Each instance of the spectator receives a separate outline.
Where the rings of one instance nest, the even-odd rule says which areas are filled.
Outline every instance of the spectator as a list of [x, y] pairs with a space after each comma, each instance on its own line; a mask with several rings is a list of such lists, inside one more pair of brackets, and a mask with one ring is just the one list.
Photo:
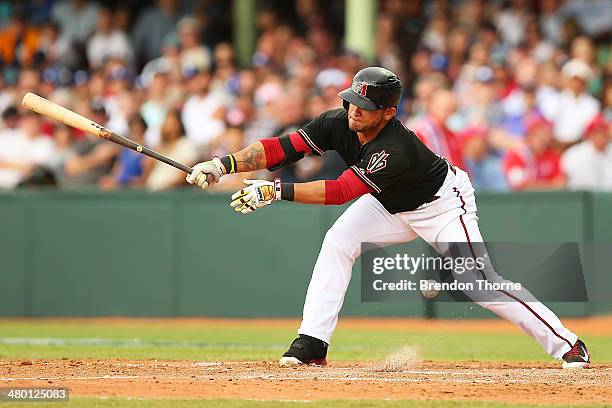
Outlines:
[[140, 79], [143, 86], [148, 88], [154, 76], [159, 73], [165, 74], [169, 74], [173, 72], [181, 74], [180, 57], [180, 46], [178, 38], [176, 35], [171, 34], [164, 39], [162, 47], [162, 55], [148, 62], [143, 68]]
[[15, 106], [9, 106], [2, 114], [2, 125], [0, 128], [0, 139], [3, 134], [11, 132], [16, 130], [19, 122], [19, 112]]
[[530, 2], [527, 0], [510, 0], [510, 7], [498, 13], [495, 21], [497, 28], [505, 42], [510, 45], [516, 47], [523, 41], [527, 24], [530, 14], [529, 6]]
[[219, 43], [214, 49], [215, 73], [211, 88], [213, 92], [217, 90], [227, 94], [235, 94], [238, 92], [239, 82], [239, 76], [235, 61], [234, 48], [228, 43]]
[[[143, 163], [145, 155], [127, 148], [123, 148], [119, 154], [117, 159], [109, 175], [102, 177], [99, 182], [99, 186], [104, 189], [114, 189], [120, 187], [137, 186], [142, 185]], [[141, 145], [145, 144], [146, 123], [140, 115], [136, 114], [131, 116], [128, 122], [130, 139]]]
[[187, 16], [179, 20], [178, 29], [181, 47], [180, 56], [181, 68], [184, 72], [189, 71], [203, 71], [211, 69], [211, 58], [210, 51], [200, 43], [201, 24], [195, 17]]
[[411, 116], [411, 120], [415, 120], [428, 112], [430, 102], [434, 93], [439, 90], [447, 87], [448, 85], [445, 76], [441, 73], [437, 72], [435, 73], [430, 73], [422, 76], [417, 79], [414, 86], [414, 97], [411, 102], [410, 110]]
[[63, 173], [63, 167], [67, 157], [71, 151], [71, 147], [75, 141], [73, 128], [67, 126], [62, 124], [58, 124], [54, 126], [52, 133], [52, 137], [55, 143], [56, 153], [51, 161], [49, 166], [59, 184], [61, 180], [59, 180]]
[[529, 119], [527, 126], [527, 133], [524, 145], [507, 152], [504, 158], [504, 171], [509, 185], [512, 190], [541, 189], [554, 189], [563, 187], [563, 177], [560, 167], [560, 154], [550, 147], [553, 141], [551, 124], [541, 117], [536, 116]]
[[452, 81], [456, 80], [468, 53], [470, 37], [470, 33], [464, 26], [458, 26], [451, 29], [447, 38], [447, 50], [446, 75]]
[[526, 85], [520, 88], [521, 103], [523, 107], [520, 112], [515, 113], [511, 111], [505, 114], [502, 120], [501, 125], [508, 136], [522, 139], [526, 133], [526, 119], [534, 116], [535, 115], [541, 115], [536, 103], [536, 87], [533, 85]]
[[60, 0], [53, 5], [51, 12], [53, 20], [58, 22], [61, 27], [61, 31], [62, 35], [66, 36], [67, 40], [78, 45], [84, 45], [88, 37], [91, 33], [96, 25], [97, 18], [99, 10], [97, 3], [85, 0]]
[[555, 49], [552, 43], [543, 38], [538, 21], [535, 17], [530, 17], [527, 22], [523, 47], [529, 56], [539, 63], [549, 60], [553, 55]]
[[[383, 14], [377, 17], [376, 26], [376, 38], [375, 42], [376, 46], [376, 58], [379, 64], [397, 73], [400, 68], [400, 54], [397, 43], [392, 40], [396, 35], [397, 29], [396, 25], [398, 21], [392, 16], [387, 14]], [[440, 33], [435, 33], [431, 31], [432, 35], [427, 35], [427, 39], [424, 40], [425, 45], [429, 45], [433, 46], [434, 45], [429, 43], [435, 41], [434, 36]]]
[[457, 101], [455, 96], [450, 90], [442, 89], [434, 93], [427, 114], [410, 126], [421, 140], [435, 153], [442, 155], [446, 158], [454, 165], [463, 167], [463, 161], [460, 141], [455, 133], [449, 129], [447, 124], [449, 119], [457, 110]]
[[107, 128], [119, 134], [128, 134], [129, 130], [129, 118], [138, 112], [138, 105], [135, 93], [129, 90], [124, 90], [114, 97], [112, 98], [108, 98], [106, 105], [108, 107], [107, 112], [109, 112], [109, 119], [107, 124]]
[[74, 68], [78, 62], [78, 58], [68, 38], [60, 32], [60, 26], [55, 22], [47, 22], [42, 28], [41, 36], [38, 48], [38, 53], [48, 66], [62, 68]]
[[122, 60], [129, 66], [133, 60], [133, 52], [130, 44], [128, 38], [125, 33], [113, 27], [111, 19], [111, 11], [106, 8], [99, 10], [97, 21], [96, 30], [87, 42], [87, 57], [89, 65], [94, 68], [98, 68], [102, 66], [105, 61], [110, 58], [117, 58]]
[[[176, 111], [169, 111], [161, 127], [161, 143], [154, 149], [162, 154], [187, 165], [194, 165], [198, 158], [197, 150], [195, 146], [189, 139], [185, 137], [185, 130], [181, 121], [180, 113]], [[171, 189], [185, 184], [185, 174], [179, 170], [148, 157], [145, 161], [145, 181], [144, 185], [147, 190], [156, 191]]]
[[140, 113], [147, 124], [147, 128], [145, 139], [147, 145], [152, 146], [158, 145], [160, 141], [160, 127], [167, 113], [169, 106], [166, 96], [168, 81], [168, 75], [164, 73], [157, 73], [154, 76], [147, 91], [147, 97], [146, 102], [140, 107]]
[[223, 120], [225, 113], [225, 108], [222, 102], [223, 98], [217, 93], [210, 93], [211, 75], [209, 71], [201, 71], [196, 73], [189, 81], [190, 95], [185, 104], [182, 113], [182, 120], [185, 125], [187, 138], [203, 153], [213, 145], [216, 138], [220, 136], [225, 129], [225, 124]]
[[342, 106], [341, 101], [337, 96], [339, 92], [346, 88], [350, 80], [343, 71], [334, 68], [330, 69], [328, 68], [320, 71], [315, 80], [315, 86], [325, 102], [327, 110], [338, 108]]
[[529, 101], [527, 100], [532, 95], [526, 95], [526, 92], [530, 93], [536, 85], [538, 65], [534, 59], [526, 56], [516, 55], [513, 69], [514, 85], [512, 90], [502, 99], [501, 104], [505, 115], [511, 117], [524, 117], [532, 107], [528, 106]]
[[564, 152], [561, 161], [562, 168], [567, 178], [567, 187], [574, 190], [589, 190], [612, 191], [612, 152], [611, 131], [610, 122], [606, 122], [603, 115], [598, 115], [591, 123], [588, 127], [585, 134], [586, 140], [578, 144], [571, 147]]
[[[160, 130], [169, 110], [178, 110], [197, 153], [207, 157], [289, 130], [317, 113], [340, 105], [337, 93], [365, 63], [355, 51], [338, 48], [343, 33], [342, 1], [326, 6], [315, 0], [267, 6], [257, 12], [256, 48], [251, 66], [237, 67], [231, 41], [230, 22], [221, 3], [168, 0], [114, 4], [111, 18], [104, 2], [91, 0], [47, 0], [0, 5], [0, 115], [7, 110], [4, 124], [0, 124], [0, 139], [17, 129], [11, 106], [19, 106], [25, 92], [34, 92], [57, 101], [91, 117], [90, 104], [103, 105], [109, 117], [99, 112], [93, 115], [111, 130], [129, 135], [129, 118], [139, 111], [148, 126], [144, 137], [147, 146], [163, 145]], [[610, 0], [515, 0], [488, 2], [477, 0], [423, 2], [419, 1], [379, 0], [375, 63], [396, 70], [405, 86], [397, 114], [434, 150], [470, 172], [478, 189], [503, 189], [499, 180], [499, 159], [527, 149], [527, 126], [533, 116], [543, 115], [552, 123], [556, 149], [580, 142], [593, 116], [601, 113], [608, 122], [612, 117], [612, 60], [606, 36], [609, 32]], [[85, 134], [47, 125], [41, 130], [56, 140], [55, 160], [61, 185], [94, 186], [110, 170], [117, 154], [108, 146], [96, 146]], [[282, 177], [305, 180], [327, 177], [339, 169], [337, 156], [331, 155], [301, 162]], [[132, 45], [125, 37], [133, 20]], [[132, 75], [144, 65], [139, 76]], [[534, 168], [530, 161], [523, 167]]]
[[570, 57], [574, 59], [579, 59], [587, 63], [591, 71], [591, 75], [587, 83], [586, 90], [593, 95], [600, 95], [602, 91], [602, 82], [601, 73], [597, 64], [597, 50], [592, 40], [585, 36], [578, 36], [571, 41]]
[[569, 0], [563, 7], [563, 13], [567, 16], [575, 17], [582, 31], [593, 37], [609, 33], [612, 26], [612, 8], [609, 0]]
[[[245, 131], [247, 139], [247, 143], [252, 143], [259, 139], [269, 137], [276, 136], [279, 125], [277, 114], [278, 106], [277, 102], [286, 96], [282, 80], [277, 76], [273, 75], [269, 75], [265, 81], [256, 89], [254, 97], [254, 103], [256, 110], [256, 114], [254, 120], [247, 124]], [[324, 108], [326, 110], [326, 105], [325, 101], [321, 95], [317, 93]]]
[[561, 78], [560, 71], [555, 64], [551, 62], [547, 62], [538, 67], [537, 79], [536, 102], [537, 107], [542, 113], [546, 117], [550, 120], [550, 116], [554, 110], [549, 108], [556, 105], [561, 84]]
[[25, 16], [17, 14], [12, 17], [6, 26], [0, 32], [0, 66], [4, 65], [18, 67], [27, 67], [32, 66], [39, 45], [40, 35], [38, 30], [28, 24]]
[[146, 9], [137, 19], [132, 35], [132, 42], [138, 58], [141, 63], [145, 63], [159, 57], [163, 48], [165, 40], [176, 28], [177, 23], [179, 19], [179, 15], [177, 10], [178, 0], [157, 0], [156, 6]]
[[503, 113], [500, 102], [497, 100], [494, 85], [494, 73], [490, 67], [482, 65], [469, 70], [470, 79], [466, 80], [463, 102], [460, 109], [463, 122], [462, 127], [488, 127], [499, 123], [503, 117]]
[[579, 141], [588, 125], [598, 113], [600, 108], [599, 102], [592, 96], [586, 92], [586, 87], [587, 81], [591, 78], [592, 72], [588, 64], [579, 59], [572, 59], [563, 66], [561, 73], [565, 82], [563, 91], [559, 93], [554, 104], [540, 107], [547, 118], [553, 122], [555, 139], [565, 146], [568, 146]]
[[[446, 44], [445, 40], [449, 29], [449, 20], [443, 15], [436, 15], [431, 18], [423, 32], [421, 42], [427, 48], [437, 53], [443, 54], [446, 50]], [[392, 42], [392, 36], [386, 38], [387, 42]]]
[[473, 127], [464, 131], [462, 135], [464, 155], [466, 170], [469, 174], [475, 189], [489, 191], [506, 191], [508, 187], [503, 170], [501, 158], [495, 154], [488, 140], [488, 132], [486, 128]]
[[32, 112], [28, 112], [21, 116], [17, 130], [10, 132], [3, 132], [0, 138], [0, 189], [10, 189], [14, 188], [23, 180], [31, 174], [38, 166], [48, 166], [51, 162], [55, 154], [55, 147], [52, 139], [41, 134], [41, 121], [40, 116]]
[[[100, 179], [110, 171], [120, 149], [118, 145], [104, 141], [97, 137], [88, 135], [81, 140], [72, 145], [66, 155], [64, 163], [60, 165], [59, 181], [61, 186], [69, 188], [76, 188], [97, 185]], [[102, 104], [95, 104], [91, 107], [89, 112], [85, 112], [85, 116], [91, 117], [95, 122], [105, 125], [107, 121], [107, 114]]]
[[561, 1], [559, 0], [540, 0], [539, 5], [541, 10], [541, 14], [539, 20], [540, 27], [545, 39], [557, 45], [562, 44], [562, 29], [563, 17], [560, 9]]

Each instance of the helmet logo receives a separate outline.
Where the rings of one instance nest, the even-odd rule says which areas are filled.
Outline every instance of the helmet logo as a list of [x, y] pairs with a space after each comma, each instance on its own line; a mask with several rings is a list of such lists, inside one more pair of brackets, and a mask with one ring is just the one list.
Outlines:
[[366, 167], [366, 173], [370, 174], [383, 169], [387, 166], [387, 157], [390, 155], [383, 150], [372, 155], [368, 164]]
[[365, 82], [354, 82], [352, 86], [352, 90], [358, 94], [362, 95], [362, 96], [366, 97], [368, 84]]

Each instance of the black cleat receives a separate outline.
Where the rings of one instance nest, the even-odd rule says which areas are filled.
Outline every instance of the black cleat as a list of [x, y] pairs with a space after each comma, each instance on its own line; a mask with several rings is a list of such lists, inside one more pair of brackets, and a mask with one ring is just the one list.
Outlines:
[[327, 364], [326, 357], [328, 344], [316, 338], [302, 334], [301, 333], [292, 343], [288, 351], [284, 353], [282, 357], [279, 361], [279, 366], [315, 365], [323, 366]]
[[564, 354], [563, 358], [564, 362], [563, 364], [563, 368], [588, 368], [590, 363], [590, 356], [587, 349], [586, 345], [579, 338], [572, 348], [568, 352]]

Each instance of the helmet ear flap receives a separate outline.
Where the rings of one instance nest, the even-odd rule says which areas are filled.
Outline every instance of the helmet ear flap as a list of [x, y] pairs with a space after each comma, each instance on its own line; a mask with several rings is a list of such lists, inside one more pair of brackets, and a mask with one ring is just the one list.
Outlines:
[[348, 110], [349, 108], [349, 102], [345, 100], [343, 100], [343, 106], [345, 110]]

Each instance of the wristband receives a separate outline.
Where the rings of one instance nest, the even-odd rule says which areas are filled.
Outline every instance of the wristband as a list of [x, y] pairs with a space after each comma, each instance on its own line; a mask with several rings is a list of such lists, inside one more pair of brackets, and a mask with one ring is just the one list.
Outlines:
[[282, 183], [280, 178], [276, 178], [274, 181], [275, 200], [279, 200], [292, 201], [294, 200], [294, 183]]
[[294, 183], [281, 183], [281, 199], [287, 201], [293, 201], [294, 199]]
[[233, 154], [229, 154], [229, 155], [221, 157], [219, 160], [225, 169], [226, 171], [225, 175], [226, 174], [232, 174], [237, 172], [237, 163], [235, 158]]
[[274, 181], [274, 186], [275, 200], [281, 200], [282, 198], [282, 184], [280, 178], [275, 178]]

